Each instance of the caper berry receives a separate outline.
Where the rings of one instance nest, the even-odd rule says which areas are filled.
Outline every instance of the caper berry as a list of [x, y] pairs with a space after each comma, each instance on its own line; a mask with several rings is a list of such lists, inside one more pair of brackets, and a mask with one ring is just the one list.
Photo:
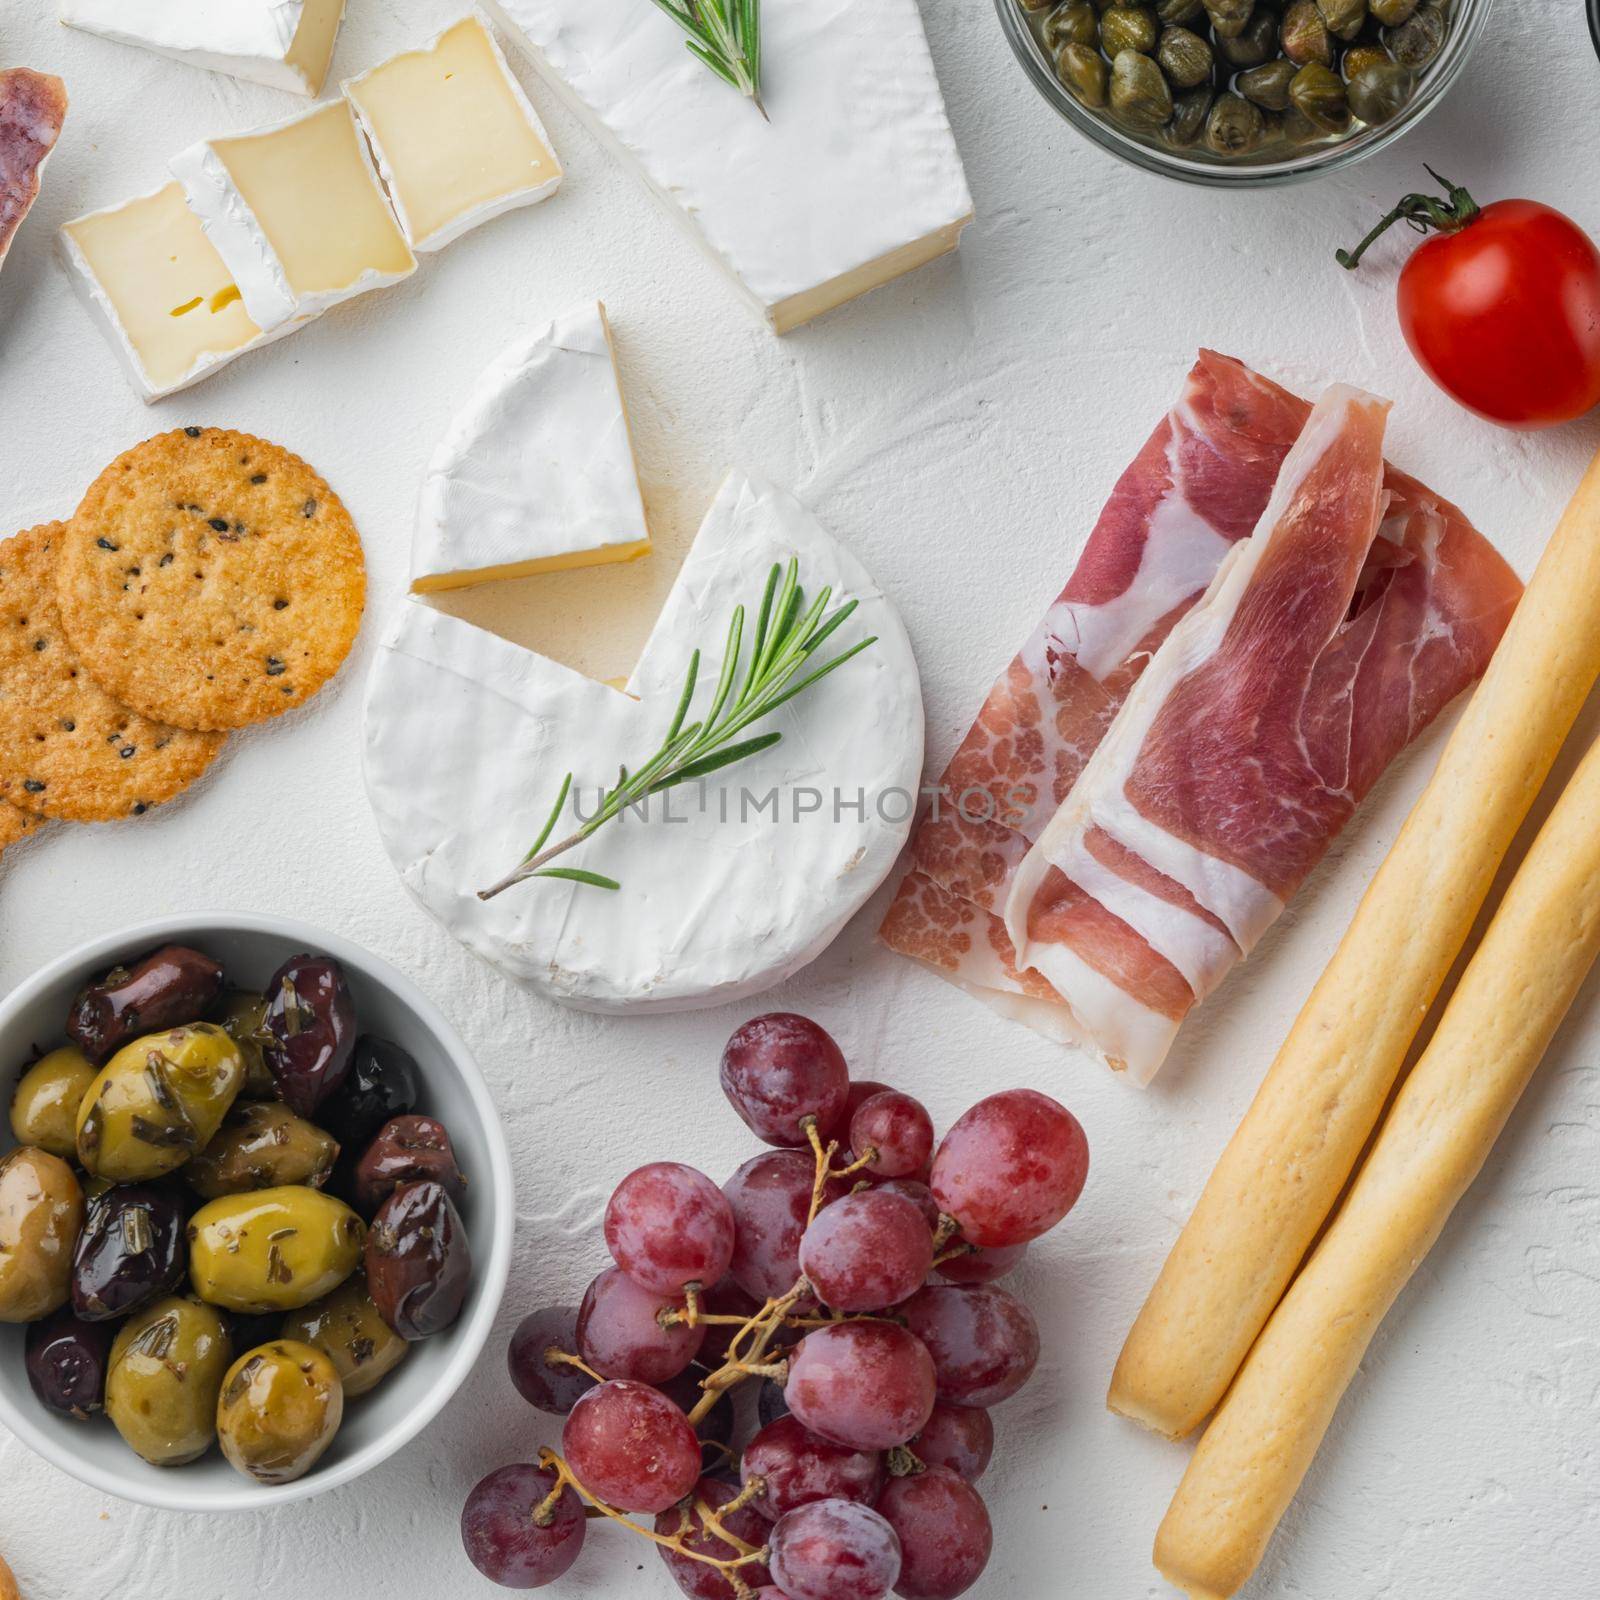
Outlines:
[[1341, 72], [1347, 82], [1365, 66], [1375, 64], [1388, 64], [1392, 59], [1381, 46], [1366, 44], [1359, 44], [1345, 51], [1341, 63]]
[[1348, 80], [1346, 91], [1350, 110], [1360, 120], [1369, 124], [1379, 124], [1388, 121], [1400, 112], [1410, 100], [1415, 86], [1415, 76], [1409, 69], [1392, 60], [1362, 65]]
[[1107, 105], [1108, 65], [1097, 50], [1085, 45], [1069, 44], [1058, 53], [1056, 60], [1057, 75], [1068, 90], [1084, 105], [1095, 109]]
[[1109, 95], [1111, 107], [1119, 116], [1133, 126], [1152, 129], [1159, 127], [1170, 118], [1173, 108], [1171, 91], [1160, 68], [1151, 57], [1125, 48], [1114, 59], [1111, 72]]
[[1219, 96], [1208, 114], [1205, 126], [1205, 144], [1218, 155], [1233, 157], [1248, 153], [1260, 143], [1264, 133], [1264, 122], [1260, 108], [1236, 94], [1230, 92]]
[[1401, 65], [1414, 71], [1419, 71], [1431, 64], [1437, 56], [1443, 44], [1446, 28], [1445, 13], [1435, 4], [1425, 4], [1415, 11], [1409, 19], [1398, 26], [1384, 29], [1383, 41], [1393, 59]]
[[1421, 0], [1369, 0], [1369, 9], [1372, 16], [1380, 23], [1388, 27], [1397, 27], [1406, 22], [1417, 9]]
[[1237, 92], [1266, 111], [1281, 112], [1288, 109], [1290, 84], [1298, 70], [1292, 62], [1280, 58], [1240, 73], [1233, 84]]
[[1254, 67], [1272, 59], [1278, 48], [1279, 23], [1276, 15], [1264, 7], [1259, 7], [1242, 32], [1233, 38], [1219, 36], [1216, 43], [1217, 53], [1228, 63], [1237, 68]]
[[1299, 67], [1313, 63], [1330, 66], [1333, 59], [1332, 45], [1327, 27], [1314, 0], [1295, 0], [1284, 13], [1280, 30], [1282, 52]]
[[1043, 24], [1043, 37], [1045, 45], [1054, 53], [1070, 43], [1094, 47], [1099, 39], [1099, 22], [1093, 7], [1085, 0], [1069, 0], [1050, 13]]
[[1159, 30], [1154, 13], [1144, 6], [1120, 4], [1109, 8], [1100, 19], [1101, 48], [1113, 61], [1122, 50], [1131, 50], [1145, 54], [1153, 54], [1157, 45]]
[[1192, 146], [1200, 136], [1213, 100], [1213, 91], [1208, 82], [1180, 92], [1174, 98], [1174, 114], [1162, 132], [1163, 139], [1169, 144], [1180, 148]]
[[1157, 51], [1157, 60], [1174, 89], [1188, 89], [1209, 82], [1214, 68], [1214, 56], [1209, 44], [1189, 29], [1179, 26], [1169, 26], [1162, 32]]
[[1352, 40], [1359, 34], [1367, 19], [1367, 0], [1317, 0], [1318, 7], [1328, 31], [1342, 42]]
[[1290, 93], [1291, 102], [1314, 127], [1326, 133], [1342, 132], [1349, 124], [1349, 108], [1344, 84], [1329, 68], [1319, 63], [1310, 63], [1301, 67], [1291, 82]]
[[1254, 10], [1254, 0], [1202, 0], [1217, 37], [1235, 37], [1244, 31]]

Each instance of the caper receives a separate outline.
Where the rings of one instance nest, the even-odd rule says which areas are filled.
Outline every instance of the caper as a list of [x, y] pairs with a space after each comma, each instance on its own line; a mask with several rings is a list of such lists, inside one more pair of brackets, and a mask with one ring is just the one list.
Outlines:
[[1132, 126], [1155, 129], [1170, 119], [1173, 108], [1171, 90], [1160, 68], [1151, 57], [1125, 48], [1114, 59], [1111, 72], [1109, 96], [1112, 109]]
[[1237, 92], [1266, 111], [1281, 112], [1288, 109], [1290, 84], [1298, 70], [1292, 62], [1280, 58], [1242, 72], [1237, 76], [1234, 86]]
[[1291, 104], [1279, 116], [1279, 136], [1294, 145], [1302, 145], [1315, 142], [1323, 137], [1323, 133], [1311, 123], [1298, 108]]
[[1154, 13], [1146, 7], [1120, 4], [1107, 10], [1100, 19], [1100, 34], [1102, 50], [1113, 59], [1125, 48], [1149, 55], [1156, 49], [1159, 31]]
[[1179, 26], [1169, 26], [1162, 32], [1157, 51], [1157, 60], [1173, 87], [1180, 89], [1193, 88], [1210, 80], [1214, 67], [1214, 56], [1209, 44], [1189, 29]]
[[1260, 109], [1237, 94], [1229, 92], [1220, 95], [1208, 114], [1205, 127], [1205, 144], [1218, 155], [1230, 157], [1246, 154], [1260, 144], [1264, 131], [1264, 123]]
[[1425, 4], [1415, 11], [1409, 19], [1399, 26], [1386, 28], [1383, 34], [1383, 41], [1393, 59], [1401, 65], [1418, 72], [1432, 63], [1442, 47], [1446, 30], [1445, 14], [1436, 4]]
[[1022, 8], [1031, 12], [1035, 12], [1044, 9], [1052, 0], [1019, 0]]
[[1329, 32], [1342, 41], [1354, 39], [1361, 31], [1367, 16], [1367, 0], [1317, 0], [1317, 5]]
[[1162, 132], [1165, 142], [1180, 148], [1192, 146], [1200, 136], [1213, 100], [1213, 90], [1209, 84], [1203, 84], [1183, 91], [1174, 96], [1174, 114]]
[[1341, 132], [1348, 126], [1349, 108], [1344, 84], [1329, 68], [1318, 63], [1310, 63], [1301, 67], [1291, 82], [1290, 91], [1291, 102], [1314, 127], [1326, 133]]
[[1203, 0], [1204, 6], [1218, 37], [1235, 37], [1244, 31], [1254, 10], [1254, 0]]
[[1047, 16], [1043, 28], [1044, 43], [1054, 53], [1068, 44], [1076, 44], [1093, 47], [1098, 41], [1099, 23], [1093, 7], [1084, 0], [1069, 0]]
[[1334, 57], [1328, 30], [1314, 0], [1295, 0], [1284, 13], [1280, 29], [1280, 40], [1283, 53], [1298, 66], [1314, 63], [1330, 66]]
[[1391, 60], [1362, 66], [1348, 80], [1346, 92], [1351, 113], [1367, 124], [1378, 124], [1388, 121], [1400, 112], [1410, 100], [1415, 86], [1415, 75], [1408, 69]]
[[1188, 26], [1204, 15], [1204, 7], [1203, 0], [1157, 0], [1156, 11], [1158, 20], [1164, 25]]
[[1095, 108], [1103, 107], [1107, 104], [1108, 69], [1103, 57], [1094, 49], [1086, 45], [1068, 44], [1058, 54], [1056, 60], [1057, 75], [1068, 90], [1084, 105]]
[[1406, 22], [1417, 9], [1421, 0], [1369, 0], [1369, 8], [1372, 16], [1380, 23], [1388, 27], [1397, 27]]
[[1347, 82], [1365, 66], [1376, 64], [1388, 64], [1392, 59], [1380, 45], [1361, 44], [1352, 47], [1344, 52], [1341, 64], [1341, 72]]
[[1270, 60], [1277, 53], [1279, 26], [1276, 15], [1261, 6], [1252, 17], [1243, 32], [1233, 38], [1221, 37], [1217, 38], [1217, 52], [1224, 60], [1236, 68], [1249, 68]]

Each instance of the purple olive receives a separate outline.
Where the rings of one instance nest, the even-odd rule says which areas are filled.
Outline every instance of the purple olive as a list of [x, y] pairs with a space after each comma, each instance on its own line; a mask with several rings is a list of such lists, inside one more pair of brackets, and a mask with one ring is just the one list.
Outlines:
[[458, 1166], [447, 1130], [436, 1120], [418, 1114], [396, 1117], [385, 1125], [358, 1161], [351, 1186], [356, 1210], [370, 1220], [395, 1190], [408, 1183], [432, 1182], [441, 1185], [453, 1200], [461, 1199], [467, 1182]]
[[117, 1330], [110, 1322], [86, 1322], [75, 1316], [69, 1307], [64, 1307], [28, 1328], [25, 1346], [25, 1371], [34, 1394], [44, 1408], [82, 1421], [102, 1411], [111, 1350]]
[[399, 1187], [383, 1204], [369, 1232], [364, 1255], [369, 1294], [387, 1324], [406, 1341], [419, 1341], [443, 1330], [458, 1318], [470, 1285], [472, 1266], [471, 1248], [462, 1220], [444, 1187], [433, 1181]]
[[417, 1105], [420, 1076], [414, 1059], [396, 1043], [365, 1034], [356, 1040], [351, 1066], [341, 1086], [322, 1106], [318, 1122], [347, 1149], [362, 1150], [389, 1120], [413, 1111]]
[[223, 989], [224, 977], [222, 966], [197, 950], [170, 944], [145, 955], [132, 964], [115, 967], [80, 992], [72, 1004], [65, 1031], [93, 1063], [100, 1065], [125, 1043], [144, 1034], [161, 1032], [201, 1020]]
[[296, 955], [283, 964], [266, 985], [267, 1012], [263, 1023], [268, 1037], [262, 1052], [282, 1100], [298, 1115], [311, 1119], [321, 1104], [341, 1086], [349, 1070], [355, 1041], [355, 1006], [340, 964], [329, 956]]
[[177, 1192], [153, 1185], [133, 1184], [112, 1187], [91, 1203], [75, 1249], [71, 1283], [72, 1305], [77, 1317], [88, 1323], [120, 1318], [176, 1289], [187, 1272], [186, 1210]]

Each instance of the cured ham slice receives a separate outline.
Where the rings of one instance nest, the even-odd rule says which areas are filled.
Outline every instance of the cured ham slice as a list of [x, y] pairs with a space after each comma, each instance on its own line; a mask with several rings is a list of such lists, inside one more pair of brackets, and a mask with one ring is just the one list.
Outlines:
[[19, 226], [38, 195], [43, 167], [59, 136], [68, 102], [60, 79], [23, 68], [0, 70], [0, 265]]

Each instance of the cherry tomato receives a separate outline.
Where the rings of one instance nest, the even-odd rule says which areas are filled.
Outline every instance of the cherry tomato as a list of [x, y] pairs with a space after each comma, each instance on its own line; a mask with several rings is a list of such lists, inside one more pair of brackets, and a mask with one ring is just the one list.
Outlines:
[[1416, 359], [1437, 385], [1467, 408], [1490, 421], [1514, 428], [1539, 428], [1571, 420], [1600, 404], [1600, 249], [1574, 221], [1545, 205], [1524, 199], [1503, 200], [1479, 208], [1463, 188], [1447, 183], [1448, 196], [1408, 195], [1353, 253], [1339, 252], [1341, 264], [1353, 267], [1368, 244], [1397, 219], [1435, 233], [1415, 250], [1401, 272], [1396, 299], [1402, 332]]

